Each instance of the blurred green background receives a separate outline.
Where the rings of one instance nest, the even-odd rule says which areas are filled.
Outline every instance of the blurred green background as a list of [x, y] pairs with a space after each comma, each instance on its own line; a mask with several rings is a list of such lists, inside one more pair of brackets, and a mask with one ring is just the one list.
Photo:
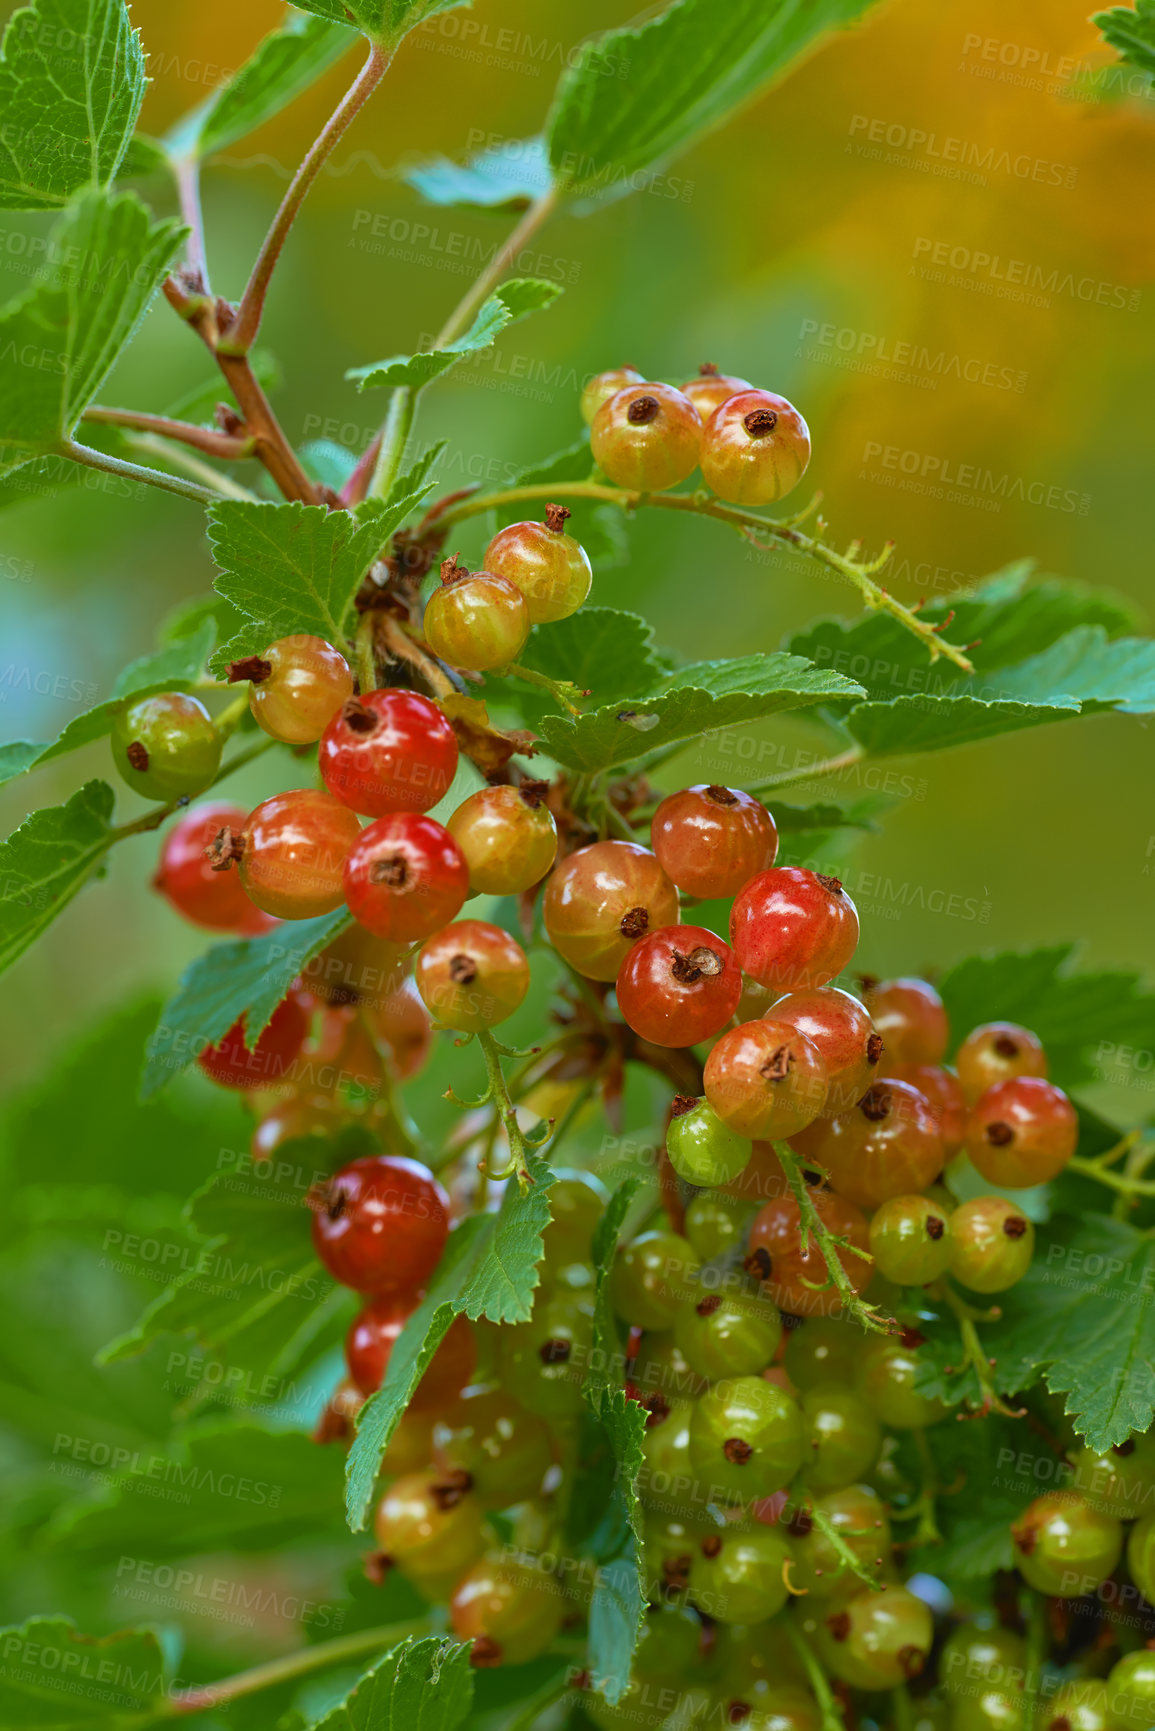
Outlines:
[[[623, 359], [676, 381], [707, 359], [791, 396], [811, 422], [815, 454], [808, 480], [823, 490], [835, 542], [898, 540], [892, 585], [904, 599], [945, 592], [1026, 554], [1046, 569], [1123, 593], [1143, 616], [1150, 589], [1153, 193], [1153, 97], [1072, 101], [1072, 71], [1107, 62], [1081, 0], [1020, 0], [1011, 21], [998, 0], [890, 0], [812, 57], [790, 80], [672, 166], [669, 181], [590, 216], [555, 219], [523, 267], [567, 281], [564, 299], [431, 392], [420, 436], [448, 435], [468, 477], [496, 480], [575, 437], [580, 380]], [[416, 346], [463, 292], [457, 251], [501, 238], [509, 219], [427, 208], [395, 177], [398, 162], [438, 149], [458, 159], [489, 138], [522, 138], [539, 127], [564, 56], [590, 31], [628, 18], [614, 0], [481, 0], [409, 39], [383, 92], [322, 177], [286, 250], [261, 337], [285, 375], [277, 403], [291, 438], [330, 434], [362, 448], [381, 402], [343, 382], [344, 368]], [[861, 965], [884, 971], [938, 966], [973, 950], [1078, 938], [1088, 960], [1149, 966], [1155, 961], [1153, 731], [1142, 722], [1105, 716], [893, 766], [915, 788], [858, 847], [853, 867], [899, 887], [866, 895]], [[197, 507], [158, 494], [129, 502], [83, 488], [7, 510], [0, 520], [0, 726], [5, 737], [48, 737], [109, 686], [175, 604], [206, 589], [211, 569]], [[167, 989], [202, 941], [147, 889], [156, 842], [146, 837], [116, 849], [107, 881], [88, 890], [8, 976], [0, 1008], [5, 1067], [13, 1081], [32, 1075], [95, 1013], [147, 984]], [[596, 577], [595, 599], [645, 611], [665, 645], [695, 656], [769, 648], [816, 614], [856, 612], [856, 598], [813, 568], [763, 561], [714, 526], [653, 515], [631, 528], [629, 561]], [[238, 145], [207, 175], [206, 207], [214, 287], [235, 295], [291, 168], [350, 73], [350, 57], [279, 121]], [[194, 103], [283, 16], [275, 0], [136, 1], [132, 14], [153, 59], [144, 125], [158, 132]], [[1008, 500], [997, 510], [885, 486], [873, 443], [1087, 497], [1085, 513]], [[103, 395], [104, 401], [160, 409], [210, 373], [201, 349], [161, 303]], [[103, 744], [0, 793], [3, 830], [109, 767]], [[1059, 274], [1051, 295], [1002, 299], [976, 251]], [[756, 732], [764, 774], [817, 736], [789, 718]], [[987, 170], [959, 180], [939, 173], [948, 137], [994, 155]], [[0, 249], [6, 293], [22, 290], [18, 238], [43, 222], [10, 215]], [[920, 269], [936, 242], [958, 250], [956, 280], [930, 281]], [[935, 890], [988, 909], [984, 922], [926, 910]], [[895, 368], [871, 359], [906, 343], [926, 353]], [[238, 795], [272, 791], [263, 768]], [[145, 189], [169, 209], [162, 183]]]

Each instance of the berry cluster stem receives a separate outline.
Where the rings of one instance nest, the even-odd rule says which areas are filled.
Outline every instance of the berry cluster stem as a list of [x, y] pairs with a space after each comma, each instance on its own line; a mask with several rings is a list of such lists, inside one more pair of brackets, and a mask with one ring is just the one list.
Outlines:
[[[992, 1320], [1000, 1314], [996, 1306], [993, 1312], [978, 1312], [958, 1295], [944, 1277], [935, 1290], [957, 1318], [964, 1357], [957, 1370], [960, 1374], [969, 1367], [974, 1370], [981, 1396], [980, 1404], [971, 1416], [984, 1416], [992, 1410], [1010, 1418], [1022, 1418], [1025, 1409], [1016, 1409], [1007, 1405], [998, 1394], [991, 1375], [993, 1362], [985, 1353], [976, 1325], [978, 1320]], [[958, 1418], [969, 1416], [959, 1412]]]
[[882, 1584], [876, 1571], [865, 1565], [826, 1513], [812, 1501], [805, 1505], [805, 1511], [815, 1527], [826, 1538], [845, 1565], [867, 1585], [873, 1589], [879, 1589]]
[[422, 1619], [354, 1632], [275, 1659], [214, 1683], [174, 1692], [158, 1713], [158, 1717], [174, 1717], [209, 1711], [261, 1690], [376, 1651], [387, 1651], [406, 1637], [430, 1632], [426, 1620]]
[[[1155, 1158], [1155, 1144], [1143, 1148], [1139, 1132], [1133, 1132], [1104, 1153], [1091, 1157], [1073, 1156], [1068, 1164], [1068, 1169], [1114, 1190], [1124, 1197], [1155, 1196], [1155, 1178], [1146, 1178], [1141, 1175]], [[1127, 1155], [1126, 1169], [1120, 1173], [1112, 1169], [1114, 1162]]]
[[866, 1257], [853, 1246], [847, 1246], [825, 1226], [815, 1207], [809, 1190], [803, 1178], [798, 1157], [786, 1143], [775, 1143], [774, 1147], [800, 1210], [800, 1236], [804, 1246], [809, 1238], [814, 1241], [825, 1263], [829, 1278], [840, 1296], [844, 1310], [855, 1318], [864, 1329], [885, 1334], [891, 1332], [890, 1321], [880, 1315], [875, 1307], [865, 1303], [852, 1286], [838, 1253], [840, 1245]]
[[788, 1636], [805, 1669], [810, 1686], [822, 1716], [822, 1731], [845, 1731], [845, 1723], [827, 1676], [801, 1629], [797, 1627], [797, 1618], [787, 1618], [785, 1625]]

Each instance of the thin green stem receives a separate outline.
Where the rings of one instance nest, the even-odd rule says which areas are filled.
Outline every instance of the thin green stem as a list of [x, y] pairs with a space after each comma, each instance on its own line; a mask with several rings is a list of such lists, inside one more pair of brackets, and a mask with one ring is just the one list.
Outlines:
[[401, 387], [393, 390], [380, 437], [376, 458], [368, 491], [371, 497], [387, 497], [399, 472], [414, 420], [419, 392], [408, 387]]
[[936, 1466], [924, 1430], [916, 1430], [911, 1433], [920, 1462], [920, 1488], [918, 1497], [905, 1508], [898, 1508], [888, 1504], [888, 1515], [892, 1521], [917, 1520], [918, 1524], [911, 1539], [902, 1541], [898, 1548], [905, 1549], [941, 1543], [936, 1514], [936, 1502], [939, 1486]]
[[[1131, 1196], [1155, 1196], [1155, 1179], [1147, 1179], [1125, 1172], [1120, 1173], [1109, 1169], [1102, 1164], [1103, 1156], [1092, 1158], [1073, 1156], [1068, 1163], [1068, 1169], [1114, 1190], [1122, 1195]], [[1143, 1162], [1145, 1166], [1150, 1156], [1149, 1152]]]
[[1007, 1417], [1016, 1418], [1023, 1416], [1025, 1409], [1012, 1409], [1002, 1400], [995, 1388], [991, 1375], [992, 1362], [986, 1354], [975, 1324], [977, 1320], [993, 1320], [1000, 1314], [996, 1306], [992, 1312], [978, 1312], [957, 1294], [945, 1278], [934, 1288], [956, 1317], [964, 1356], [962, 1364], [956, 1368], [960, 1373], [969, 1367], [974, 1369], [982, 1398], [976, 1414], [983, 1415], [993, 1410]]
[[195, 153], [169, 159], [177, 189], [181, 213], [190, 232], [185, 249], [186, 264], [198, 280], [201, 292], [207, 295], [211, 292], [209, 281], [200, 190], [200, 159]]
[[345, 1662], [379, 1650], [387, 1651], [409, 1635], [429, 1633], [427, 1620], [421, 1619], [355, 1632], [275, 1659], [215, 1683], [175, 1692], [161, 1711], [162, 1716], [190, 1715], [211, 1710], [280, 1683], [298, 1678], [320, 1669]]
[[787, 1634], [805, 1669], [811, 1690], [821, 1711], [823, 1731], [845, 1731], [844, 1720], [826, 1674], [800, 1628], [796, 1618], [788, 1618], [785, 1623]]
[[488, 1178], [500, 1180], [516, 1175], [523, 1192], [531, 1182], [528, 1166], [529, 1150], [536, 1145], [526, 1138], [519, 1125], [515, 1106], [508, 1089], [501, 1063], [501, 1055], [492, 1032], [485, 1030], [476, 1035], [483, 1055], [487, 1074], [487, 1098], [492, 1100], [507, 1134], [510, 1152], [507, 1164], [497, 1173], [487, 1170]]
[[866, 1304], [853, 1287], [839, 1253], [840, 1249], [854, 1249], [829, 1231], [817, 1211], [810, 1191], [803, 1178], [799, 1157], [786, 1143], [774, 1143], [775, 1149], [800, 1212], [800, 1233], [803, 1246], [811, 1238], [815, 1243], [828, 1271], [827, 1286], [833, 1284], [841, 1300], [844, 1311], [855, 1318], [864, 1329], [885, 1334], [891, 1332], [890, 1319], [883, 1318], [874, 1306]]
[[863, 761], [869, 755], [863, 747], [856, 746], [838, 755], [815, 762], [803, 768], [783, 772], [747, 790], [753, 798], [761, 798], [769, 796], [781, 789], [792, 785], [801, 784], [829, 775], [837, 775]]
[[913, 1703], [906, 1687], [901, 1685], [892, 1691], [893, 1719], [894, 1731], [914, 1731], [915, 1723]]
[[219, 495], [248, 502], [259, 502], [257, 495], [230, 477], [217, 471], [183, 446], [172, 446], [148, 434], [127, 434], [128, 443], [135, 449], [158, 457], [163, 461], [183, 470], [193, 478], [213, 487]]
[[806, 1512], [819, 1532], [825, 1537], [846, 1567], [871, 1588], [878, 1589], [882, 1584], [876, 1570], [865, 1564], [849, 1544], [843, 1534], [835, 1525], [827, 1513], [812, 1501], [806, 1504]]
[[377, 688], [377, 678], [374, 651], [374, 619], [371, 611], [366, 611], [361, 617], [358, 623], [355, 638], [355, 655], [358, 677], [362, 695]]
[[462, 334], [488, 295], [515, 262], [519, 253], [531, 237], [544, 223], [556, 207], [558, 193], [552, 188], [529, 206], [521, 220], [486, 268], [478, 277], [450, 314], [434, 341], [433, 348], [441, 348]]
[[535, 670], [514, 662], [500, 670], [501, 676], [511, 676], [548, 691], [557, 703], [571, 715], [576, 716], [582, 713], [579, 707], [571, 701], [567, 694], [584, 695], [571, 681], [557, 681]]
[[1043, 1670], [1049, 1646], [1049, 1638], [1047, 1601], [1043, 1595], [1028, 1591], [1026, 1615], [1026, 1658], [1024, 1684], [1025, 1723], [1034, 1723], [1035, 1705], [1040, 1695]]
[[148, 468], [68, 440], [59, 447], [60, 454], [81, 465], [152, 486], [202, 504], [212, 504], [224, 496], [220, 491], [214, 491], [198, 483]]

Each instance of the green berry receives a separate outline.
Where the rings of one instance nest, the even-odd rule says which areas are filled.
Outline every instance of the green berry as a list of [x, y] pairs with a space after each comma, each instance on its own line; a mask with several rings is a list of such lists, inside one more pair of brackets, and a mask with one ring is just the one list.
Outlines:
[[589, 1365], [593, 1334], [591, 1305], [569, 1293], [552, 1295], [541, 1292], [529, 1322], [502, 1329], [499, 1335], [500, 1379], [505, 1389], [532, 1413], [548, 1420], [560, 1420], [578, 1416], [583, 1410], [582, 1384]]
[[696, 1297], [697, 1259], [692, 1247], [686, 1239], [674, 1233], [655, 1230], [644, 1233], [619, 1251], [610, 1278], [610, 1295], [615, 1311], [627, 1324], [645, 1329], [661, 1330], [671, 1328], [679, 1310]]
[[1025, 1678], [1026, 1646], [1021, 1636], [1003, 1627], [988, 1613], [954, 1629], [945, 1642], [938, 1663], [938, 1678], [941, 1685], [952, 1697], [961, 1698], [974, 1694], [983, 1686], [992, 1685], [1012, 1692], [1022, 1687]]
[[792, 1382], [800, 1391], [827, 1385], [844, 1385], [852, 1381], [856, 1363], [861, 1351], [862, 1335], [857, 1325], [834, 1318], [814, 1317], [797, 1324], [789, 1333], [784, 1358], [784, 1366]]
[[841, 1679], [869, 1691], [897, 1687], [922, 1673], [933, 1639], [933, 1620], [929, 1607], [904, 1587], [888, 1584], [878, 1591], [866, 1590], [826, 1619], [830, 1643], [825, 1650], [832, 1668]]
[[1146, 1648], [1128, 1654], [1112, 1669], [1107, 1678], [1107, 1685], [1111, 1722], [1116, 1731], [1144, 1731], [1155, 1722], [1155, 1651]]
[[920, 1286], [937, 1279], [947, 1272], [953, 1257], [949, 1215], [941, 1206], [922, 1195], [892, 1197], [877, 1209], [870, 1223], [870, 1249], [880, 1273], [900, 1286]]
[[783, 1607], [788, 1596], [785, 1569], [791, 1555], [785, 1539], [775, 1527], [756, 1526], [747, 1532], [716, 1530], [699, 1543], [700, 1558], [695, 1565], [693, 1597], [699, 1609], [719, 1622], [744, 1624], [772, 1617]]
[[[1041, 1715], [1037, 1731], [1113, 1731], [1114, 1722], [1110, 1710], [1111, 1692], [1107, 1683], [1098, 1679], [1083, 1678], [1066, 1684], [1056, 1692]], [[1155, 1718], [1155, 1713], [1149, 1713], [1149, 1717]]]
[[1054, 1596], [1076, 1597], [1093, 1592], [1114, 1570], [1123, 1548], [1122, 1525], [1111, 1516], [1098, 1511], [1080, 1497], [1070, 1492], [1054, 1492], [1036, 1499], [1012, 1526], [1015, 1564], [1029, 1585], [1039, 1592]]
[[1149, 1603], [1155, 1603], [1155, 1515], [1150, 1515], [1135, 1524], [1128, 1539], [1127, 1552], [1128, 1564], [1133, 1580]]
[[696, 1302], [681, 1309], [674, 1324], [674, 1338], [691, 1369], [711, 1382], [728, 1377], [756, 1375], [771, 1363], [782, 1333], [781, 1317], [775, 1307], [753, 1297], [723, 1297], [717, 1293], [707, 1293]]
[[546, 1264], [588, 1257], [596, 1228], [609, 1202], [609, 1193], [602, 1181], [590, 1170], [559, 1168], [548, 1195], [551, 1221], [542, 1237]]
[[814, 1500], [812, 1513], [799, 1509], [791, 1526], [795, 1565], [790, 1584], [819, 1600], [843, 1593], [859, 1579], [814, 1517], [815, 1513], [834, 1529], [864, 1567], [875, 1572], [886, 1559], [891, 1547], [891, 1535], [884, 1502], [872, 1488], [858, 1483], [826, 1494]]
[[1094, 1507], [1123, 1521], [1155, 1515], [1155, 1434], [1130, 1439], [1125, 1443], [1101, 1452], [1084, 1446], [1072, 1458], [1073, 1476], [1070, 1487]]
[[675, 1172], [688, 1183], [703, 1187], [714, 1187], [730, 1183], [742, 1173], [748, 1164], [752, 1153], [752, 1143], [728, 1128], [704, 1098], [671, 1119], [667, 1134], [667, 1152]]
[[716, 1191], [704, 1191], [693, 1198], [686, 1210], [684, 1226], [685, 1235], [698, 1256], [705, 1261], [722, 1255], [743, 1243], [755, 1210], [749, 1203]]
[[766, 1497], [790, 1482], [806, 1457], [807, 1441], [802, 1413], [797, 1403], [774, 1384], [755, 1376], [741, 1376], [712, 1389], [697, 1402], [690, 1424], [690, 1458], [696, 1473], [706, 1486], [710, 1500], [744, 1503]]
[[216, 778], [224, 743], [205, 707], [192, 696], [170, 693], [140, 700], [117, 713], [111, 727], [111, 747], [118, 770], [128, 786], [145, 797], [168, 802], [201, 792]]
[[866, 1405], [885, 1426], [896, 1429], [921, 1429], [936, 1422], [944, 1416], [945, 1409], [941, 1402], [918, 1392], [916, 1385], [922, 1366], [916, 1351], [889, 1337], [874, 1337], [861, 1349], [855, 1373], [856, 1390]]
[[848, 1390], [828, 1386], [807, 1391], [802, 1397], [802, 1406], [809, 1431], [811, 1454], [804, 1468], [805, 1482], [817, 1492], [833, 1491], [855, 1483], [873, 1466], [878, 1457], [882, 1439], [881, 1427], [864, 1402]]

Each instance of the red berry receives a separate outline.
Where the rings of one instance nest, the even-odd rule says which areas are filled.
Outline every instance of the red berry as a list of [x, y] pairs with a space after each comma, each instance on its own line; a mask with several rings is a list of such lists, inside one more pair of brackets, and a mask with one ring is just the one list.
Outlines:
[[295, 634], [279, 640], [265, 650], [264, 655], [231, 664], [229, 680], [251, 680], [249, 707], [260, 728], [273, 738], [292, 745], [318, 741], [335, 712], [353, 695], [354, 679], [345, 657], [326, 640], [310, 634]]
[[654, 815], [651, 836], [653, 849], [665, 871], [682, 892], [704, 899], [734, 896], [754, 875], [773, 866], [779, 840], [772, 815], [747, 793], [715, 784], [699, 784], [670, 795], [662, 801]]
[[928, 1064], [890, 1064], [889, 1053], [884, 1057], [879, 1077], [880, 1082], [895, 1080], [904, 1082], [915, 1088], [925, 1097], [935, 1116], [946, 1155], [951, 1157], [962, 1145], [966, 1133], [967, 1107], [956, 1073], [949, 1068]]
[[966, 1147], [973, 1165], [988, 1182], [1003, 1188], [1025, 1188], [1049, 1181], [1059, 1174], [1075, 1152], [1079, 1129], [1077, 1112], [1064, 1092], [1042, 1078], [1021, 1075], [995, 1085], [982, 1096], [971, 1111], [966, 1130]]
[[431, 818], [413, 813], [382, 817], [362, 831], [347, 859], [344, 876], [345, 898], [354, 917], [376, 936], [408, 944], [425, 938], [456, 917], [469, 890], [468, 871], [460, 850], [444, 827]]
[[597, 465], [614, 485], [640, 491], [662, 491], [687, 478], [698, 465], [703, 426], [696, 407], [679, 391], [665, 384], [645, 383], [626, 387], [601, 405], [591, 425], [591, 448]]
[[1047, 1059], [1042, 1043], [1034, 1033], [1022, 1026], [1008, 1022], [991, 1022], [977, 1027], [970, 1032], [960, 1047], [955, 1061], [959, 1081], [968, 1104], [972, 1104], [997, 1083], [1019, 1076], [1047, 1077]]
[[932, 1183], [943, 1168], [944, 1152], [935, 1116], [924, 1096], [903, 1082], [876, 1082], [851, 1111], [820, 1121], [790, 1140], [796, 1151], [825, 1168], [834, 1191], [862, 1208], [872, 1209], [893, 1196], [919, 1193]]
[[524, 596], [532, 624], [553, 622], [572, 615], [584, 602], [592, 584], [592, 573], [589, 558], [576, 539], [564, 531], [564, 524], [571, 514], [564, 506], [547, 505], [547, 522], [520, 521], [501, 530], [491, 541], [484, 556], [484, 569], [508, 579]]
[[775, 502], [789, 493], [803, 476], [810, 459], [810, 436], [805, 420], [787, 399], [770, 392], [753, 390], [732, 396], [717, 409], [707, 423], [701, 446], [701, 465], [704, 480], [720, 499], [743, 506], [761, 506]]
[[457, 769], [458, 749], [453, 727], [441, 709], [424, 695], [386, 687], [346, 701], [328, 723], [321, 740], [318, 757], [320, 772], [330, 793], [357, 812], [375, 817], [406, 811], [426, 812], [448, 792]]
[[616, 987], [619, 1008], [626, 1022], [641, 1038], [661, 1047], [687, 1047], [714, 1036], [733, 1016], [741, 990], [741, 977], [728, 945], [706, 929], [695, 926], [671, 925], [645, 935], [630, 949], [618, 973]]
[[644, 383], [644, 376], [633, 367], [624, 366], [595, 375], [587, 381], [582, 391], [580, 401], [580, 412], [585, 423], [590, 426], [602, 404], [627, 386]]
[[247, 897], [236, 874], [226, 870], [214, 871], [205, 851], [219, 832], [225, 826], [241, 834], [247, 817], [243, 808], [224, 801], [208, 801], [185, 811], [165, 839], [153, 885], [176, 911], [195, 924], [209, 929], [253, 935], [270, 929], [274, 922]]
[[309, 1029], [309, 1017], [299, 998], [291, 993], [278, 1006], [250, 1052], [245, 1046], [246, 1016], [242, 1015], [215, 1046], [208, 1047], [198, 1055], [197, 1062], [202, 1071], [220, 1086], [243, 1090], [269, 1088], [291, 1074]]
[[394, 1156], [371, 1156], [352, 1161], [320, 1187], [315, 1198], [312, 1232], [317, 1255], [335, 1279], [359, 1292], [415, 1294], [431, 1275], [440, 1258], [448, 1235], [448, 1197], [430, 1172], [417, 1161]]
[[434, 653], [449, 664], [473, 671], [487, 671], [506, 667], [518, 657], [528, 638], [531, 620], [525, 597], [508, 578], [486, 571], [470, 572], [452, 557], [442, 563], [440, 586], [432, 592], [425, 607], [424, 634]]
[[939, 1065], [949, 1044], [949, 1021], [941, 997], [928, 982], [915, 978], [899, 978], [884, 982], [864, 981], [863, 998], [875, 1027], [885, 1043], [887, 1065], [902, 1064]]
[[250, 815], [241, 836], [224, 826], [212, 843], [209, 851], [216, 869], [227, 869], [231, 860], [239, 858], [240, 883], [251, 900], [267, 913], [289, 920], [310, 918], [336, 910], [345, 898], [343, 872], [348, 857], [361, 832], [356, 815], [327, 793], [313, 788], [280, 793], [263, 802]]
[[735, 395], [756, 389], [751, 382], [734, 376], [722, 374], [712, 363], [703, 363], [697, 377], [684, 384], [681, 389], [697, 410], [704, 425], [708, 422], [716, 409]]
[[586, 977], [614, 981], [629, 949], [649, 931], [678, 922], [678, 893], [651, 852], [637, 844], [607, 839], [574, 852], [557, 867], [546, 884], [542, 907], [544, 924], [551, 943], [565, 961]]
[[705, 1064], [704, 1085], [706, 1097], [720, 1119], [731, 1129], [755, 1141], [788, 1139], [813, 1121], [824, 1106], [827, 1088], [826, 1065], [818, 1048], [791, 1024], [767, 1019], [745, 1023], [721, 1036]]
[[519, 1007], [529, 987], [529, 965], [523, 948], [513, 937], [497, 925], [466, 919], [447, 926], [426, 941], [416, 960], [416, 985], [429, 1012], [440, 1025], [473, 1034], [490, 1028], [506, 1020]]
[[[835, 1315], [843, 1304], [830, 1278], [820, 1248], [809, 1233], [802, 1235], [800, 1207], [792, 1194], [770, 1200], [758, 1213], [750, 1229], [750, 1253], [745, 1266], [765, 1284], [767, 1293], [782, 1310], [801, 1316]], [[827, 1191], [811, 1191], [811, 1199], [820, 1219], [830, 1233], [847, 1241], [836, 1253], [853, 1289], [860, 1294], [866, 1290], [874, 1270], [870, 1259], [854, 1254], [854, 1249], [869, 1251], [869, 1228], [865, 1214], [852, 1203]]]
[[787, 992], [824, 986], [848, 965], [858, 944], [859, 925], [856, 907], [838, 879], [787, 866], [762, 872], [742, 889], [733, 903], [730, 924], [731, 941], [741, 969], [759, 983]]
[[[373, 1298], [353, 1321], [346, 1338], [345, 1353], [350, 1376], [364, 1395], [369, 1395], [381, 1388], [396, 1339], [420, 1300], [414, 1293], [406, 1296], [384, 1295]], [[410, 1406], [417, 1409], [443, 1408], [455, 1399], [471, 1379], [476, 1365], [476, 1342], [465, 1316], [455, 1317], [411, 1398]]]
[[817, 1047], [827, 1066], [828, 1092], [822, 1115], [829, 1116], [849, 1110], [859, 1100], [878, 1073], [884, 1045], [863, 1005], [844, 990], [828, 986], [790, 993], [774, 1002], [764, 1013], [768, 1020], [790, 1023]]
[[516, 787], [503, 785], [483, 788], [468, 797], [448, 819], [447, 828], [464, 855], [469, 871], [473, 892], [497, 895], [518, 894], [538, 884], [553, 864], [558, 846], [556, 823], [546, 801], [550, 784], [542, 781], [524, 781]]

